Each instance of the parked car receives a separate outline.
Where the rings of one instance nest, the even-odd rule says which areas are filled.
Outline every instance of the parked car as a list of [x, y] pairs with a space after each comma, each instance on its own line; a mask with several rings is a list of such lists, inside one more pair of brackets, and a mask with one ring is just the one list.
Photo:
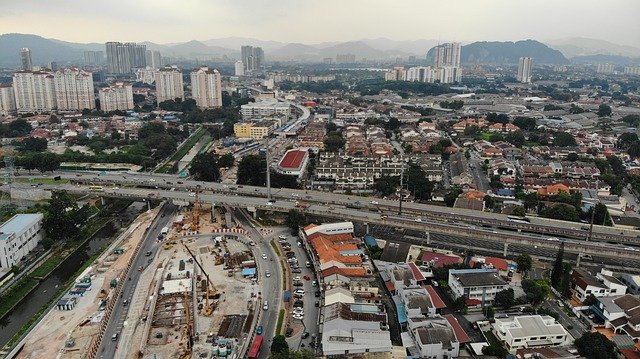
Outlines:
[[263, 331], [263, 326], [258, 326], [256, 330], [256, 335], [262, 335]]

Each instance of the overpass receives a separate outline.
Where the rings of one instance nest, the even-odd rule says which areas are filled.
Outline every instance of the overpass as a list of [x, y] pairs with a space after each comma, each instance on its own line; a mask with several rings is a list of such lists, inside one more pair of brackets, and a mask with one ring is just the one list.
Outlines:
[[[519, 232], [538, 233], [543, 235], [586, 240], [588, 235], [588, 225], [574, 222], [569, 222], [529, 216], [529, 222], [510, 220], [507, 215], [462, 209], [458, 209], [426, 204], [403, 202], [402, 207], [402, 215], [413, 220], [429, 220], [447, 223], [462, 223], [479, 227], [506, 229]], [[202, 191], [209, 191], [213, 193], [266, 198], [266, 187], [234, 185], [179, 179], [172, 175], [137, 173], [114, 173], [102, 175], [84, 172], [57, 172], [62, 178], [69, 179], [72, 183], [111, 186], [132, 186], [163, 189], [173, 188], [177, 191], [195, 190], [198, 185]], [[312, 203], [389, 213], [399, 213], [398, 201], [352, 196], [319, 191], [288, 189], [272, 190], [273, 198], [283, 200], [299, 200]], [[640, 230], [593, 225], [592, 241], [621, 244], [627, 246], [632, 250], [640, 246]]]
[[[309, 205], [304, 211], [310, 215], [384, 225], [393, 227], [437, 234], [452, 235], [474, 239], [488, 240], [501, 243], [506, 247], [510, 245], [525, 245], [553, 250], [557, 250], [562, 242], [558, 239], [550, 238], [544, 234], [538, 235], [491, 227], [482, 227], [450, 221], [425, 219], [417, 222], [414, 217], [380, 213], [378, 207], [358, 208], [351, 208], [333, 203], [323, 203], [311, 196], [314, 201], [309, 201]], [[44, 184], [39, 187], [46, 190], [65, 190], [72, 193], [91, 194], [102, 196], [138, 199], [142, 198], [173, 201], [188, 203], [195, 199], [195, 195], [186, 188], [179, 190], [175, 187], [171, 189], [159, 188], [126, 188], [102, 186], [96, 191], [96, 184], [92, 189], [90, 185], [70, 184]], [[296, 209], [295, 198], [287, 200], [278, 200], [272, 203], [263, 198], [266, 194], [257, 192], [262, 187], [240, 187], [235, 190], [255, 190], [252, 195], [239, 195], [238, 193], [224, 192], [214, 193], [202, 186], [206, 190], [199, 195], [200, 200], [221, 205], [245, 208], [253, 208], [272, 211], [287, 212], [292, 209]], [[623, 245], [603, 242], [587, 242], [581, 239], [565, 239], [565, 251], [571, 253], [595, 255], [613, 259], [638, 260], [640, 252], [635, 248], [624, 247]], [[280, 189], [273, 191], [273, 198], [291, 197], [291, 190]], [[192, 181], [184, 181], [181, 185], [185, 187], [193, 185]], [[12, 186], [26, 188], [30, 185], [18, 183]], [[136, 184], [141, 185], [141, 179], [136, 177]], [[430, 244], [427, 235], [424, 244]], [[445, 208], [446, 214], [451, 209]], [[93, 183], [100, 183], [96, 179]], [[220, 185], [207, 183], [207, 185]]]

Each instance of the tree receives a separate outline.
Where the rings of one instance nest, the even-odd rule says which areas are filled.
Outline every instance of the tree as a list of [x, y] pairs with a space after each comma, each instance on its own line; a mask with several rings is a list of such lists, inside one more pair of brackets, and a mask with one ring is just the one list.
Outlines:
[[411, 162], [405, 172], [404, 177], [407, 187], [412, 193], [416, 200], [431, 200], [431, 193], [434, 187], [433, 183], [427, 179], [427, 175], [423, 168], [415, 163]]
[[266, 160], [256, 155], [247, 155], [242, 158], [238, 165], [237, 174], [237, 184], [245, 184], [257, 186], [264, 186], [266, 183]]
[[[598, 202], [595, 206], [595, 212], [593, 218], [594, 224], [600, 225], [611, 226], [613, 225], [613, 223], [607, 209], [606, 205]], [[592, 209], [586, 214], [591, 218], [591, 213]]]
[[520, 255], [516, 257], [515, 261], [518, 267], [518, 270], [524, 274], [530, 270], [531, 270], [532, 266], [532, 258], [527, 254], [520, 254]]
[[551, 279], [551, 284], [554, 288], [558, 289], [560, 286], [564, 269], [564, 264], [563, 260], [564, 254], [564, 241], [560, 243], [560, 244], [553, 267], [551, 272], [550, 281]]
[[289, 347], [287, 342], [285, 336], [281, 335], [277, 335], [273, 337], [271, 347], [271, 353], [276, 354], [285, 354], [289, 352]]
[[606, 104], [601, 104], [599, 107], [597, 112], [598, 116], [603, 117], [607, 117], [611, 116], [612, 112], [612, 110], [610, 106]]
[[554, 134], [553, 145], [553, 146], [562, 147], [576, 146], [576, 142], [574, 137], [570, 134], [565, 132], [557, 132]]
[[190, 167], [190, 173], [194, 175], [194, 179], [200, 181], [212, 182], [220, 179], [218, 156], [211, 152], [197, 154], [195, 157], [194, 157]]
[[218, 162], [221, 168], [222, 167], [228, 168], [232, 167], [235, 161], [233, 154], [229, 153], [227, 153], [219, 157]]
[[535, 119], [524, 117], [517, 117], [513, 120], [513, 124], [525, 131], [531, 131], [535, 130], [537, 126], [536, 121]]
[[561, 203], [548, 208], [547, 208], [539, 214], [544, 217], [549, 218], [567, 221], [580, 222], [580, 216], [575, 206], [563, 203]]
[[629, 126], [634, 127], [638, 127], [639, 124], [640, 126], [640, 115], [633, 114], [631, 115], [627, 115], [621, 118], [621, 120], [629, 125]]
[[573, 162], [578, 161], [579, 159], [578, 153], [572, 152], [567, 155], [567, 160]]
[[552, 104], [546, 104], [543, 109], [543, 111], [549, 111], [562, 110], [563, 108], [559, 106]]
[[523, 217], [526, 216], [526, 210], [524, 206], [516, 206], [513, 210], [511, 215]]
[[520, 148], [525, 144], [526, 140], [524, 134], [520, 131], [515, 131], [510, 133], [509, 133], [505, 136], [505, 140], [513, 145], [518, 148]]
[[585, 306], [591, 306], [597, 304], [598, 300], [597, 299], [593, 294], [590, 294], [584, 299], [582, 304]]
[[399, 177], [383, 176], [374, 180], [373, 188], [378, 192], [379, 192], [382, 197], [386, 197], [396, 192], [399, 185]]
[[571, 104], [571, 106], [569, 110], [571, 114], [577, 114], [584, 113], [585, 111], [583, 108], [575, 104]]
[[617, 359], [617, 355], [616, 348], [612, 341], [602, 334], [598, 332], [585, 332], [580, 338], [576, 339], [574, 344], [577, 348], [580, 355], [588, 359]]
[[544, 283], [540, 281], [536, 281], [528, 279], [524, 279], [521, 283], [522, 288], [525, 293], [527, 301], [533, 305], [536, 305], [540, 303], [546, 298], [549, 293], [549, 288]]
[[79, 233], [80, 229], [86, 222], [88, 218], [88, 209], [86, 206], [78, 207], [77, 202], [69, 195], [64, 191], [55, 191], [46, 208], [44, 215], [43, 227], [46, 231], [47, 237], [43, 244], [47, 248], [57, 241], [59, 241], [73, 238]]
[[328, 132], [324, 140], [325, 151], [330, 152], [338, 152], [343, 149], [346, 141], [338, 131], [334, 131], [332, 132]]
[[640, 142], [637, 141], [637, 142], [632, 143], [629, 147], [627, 151], [630, 157], [635, 158], [640, 157]]
[[24, 152], [41, 152], [46, 151], [47, 147], [47, 140], [43, 138], [32, 137], [24, 138], [20, 144], [20, 150]]
[[293, 230], [297, 230], [301, 227], [306, 225], [307, 223], [307, 219], [305, 214], [295, 209], [292, 209], [288, 212], [286, 220], [286, 225]]
[[462, 189], [457, 186], [453, 186], [444, 196], [444, 201], [447, 207], [453, 207], [454, 204], [459, 195], [463, 193]]
[[618, 137], [618, 139], [617, 144], [619, 148], [626, 149], [634, 143], [639, 141], [638, 135], [634, 132], [626, 132], [622, 134]]
[[303, 349], [295, 351], [289, 350], [288, 352], [284, 353], [271, 354], [269, 357], [271, 359], [312, 359], [315, 357], [313, 352], [307, 349]]
[[495, 294], [495, 304], [500, 307], [507, 309], [511, 307], [515, 304], [515, 298], [514, 291], [511, 287], [507, 289], [503, 290]]

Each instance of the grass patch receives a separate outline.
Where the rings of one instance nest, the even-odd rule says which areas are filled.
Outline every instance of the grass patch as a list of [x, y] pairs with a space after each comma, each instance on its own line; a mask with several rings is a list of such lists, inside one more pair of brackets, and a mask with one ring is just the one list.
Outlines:
[[281, 309], [279, 313], [279, 314], [276, 326], [275, 335], [279, 335], [281, 334], [282, 326], [284, 321], [285, 311], [284, 309]]
[[482, 140], [489, 141], [490, 138], [492, 134], [488, 132], [483, 132], [479, 134], [479, 138]]
[[275, 242], [276, 241], [272, 239], [270, 242], [270, 243], [273, 248], [275, 252], [278, 256], [281, 256], [281, 254], [277, 245]]
[[286, 290], [287, 277], [286, 266], [284, 260], [280, 260], [280, 264], [282, 269], [282, 282], [283, 290]]
[[165, 164], [156, 171], [158, 173], [168, 173], [171, 169], [176, 161], [178, 161], [183, 158], [200, 139], [206, 134], [206, 130], [202, 127], [201, 127], [192, 134], [174, 154]]

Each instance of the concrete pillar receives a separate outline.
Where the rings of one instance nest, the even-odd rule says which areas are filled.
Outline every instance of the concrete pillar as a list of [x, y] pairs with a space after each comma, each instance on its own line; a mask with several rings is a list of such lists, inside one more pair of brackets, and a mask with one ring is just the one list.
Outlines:
[[503, 257], [507, 258], [505, 257], [507, 257], [508, 243], [509, 242], [505, 242], [504, 244], [503, 253]]
[[371, 233], [368, 231], [370, 231], [369, 227], [369, 223], [367, 223], [365, 222], [364, 224], [366, 228], [365, 233], [367, 234]]
[[151, 201], [146, 201], [147, 203], [147, 207], [148, 211], [151, 211], [150, 202]]
[[427, 231], [425, 232], [426, 236], [426, 244], [429, 245], [430, 245], [430, 232]]
[[577, 257], [576, 266], [576, 268], [580, 266], [581, 259], [582, 255], [582, 253], [579, 253]]
[[101, 205], [104, 206], [105, 204], [105, 200], [103, 196], [100, 197], [101, 203]]

